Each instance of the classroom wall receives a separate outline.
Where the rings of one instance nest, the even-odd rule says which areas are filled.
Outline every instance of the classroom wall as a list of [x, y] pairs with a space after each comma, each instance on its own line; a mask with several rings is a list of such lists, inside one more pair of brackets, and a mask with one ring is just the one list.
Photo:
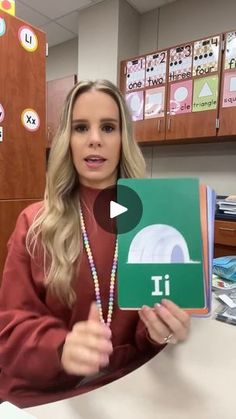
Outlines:
[[116, 83], [117, 77], [117, 56], [118, 34], [119, 0], [107, 0], [90, 7], [83, 10], [79, 13], [79, 27], [78, 36], [79, 40], [78, 65], [78, 79], [96, 79], [100, 78], [104, 79], [108, 79]]
[[119, 80], [119, 74], [120, 68], [119, 64], [121, 60], [125, 59], [128, 57], [139, 54], [139, 39], [140, 29], [141, 15], [128, 3], [124, 0], [120, 0], [119, 3], [118, 31], [118, 51], [117, 58], [118, 56], [117, 65], [117, 80]]
[[158, 48], [164, 48], [176, 44], [195, 39], [220, 32], [236, 29], [236, 0], [178, 0], [161, 8], [160, 7], [160, 12], [158, 34]]
[[149, 176], [156, 177], [173, 177], [177, 176], [182, 177], [195, 176], [199, 178], [201, 182], [207, 184], [216, 190], [217, 194], [235, 194], [236, 190], [236, 144], [232, 143], [211, 144], [171, 145], [152, 147], [142, 147], [143, 152], [147, 165], [147, 171]]
[[158, 43], [158, 27], [159, 23], [160, 9], [156, 9], [145, 13], [141, 15], [140, 23], [139, 46], [139, 55], [144, 54], [147, 52], [155, 51], [153, 50], [157, 49]]
[[46, 75], [47, 81], [56, 79], [64, 77], [73, 74], [77, 74], [78, 70], [78, 40], [79, 39], [75, 38], [71, 40], [61, 44], [55, 46], [51, 48], [49, 48], [49, 52], [48, 56], [46, 60]]
[[[81, 36], [85, 35], [85, 25], [91, 29], [91, 40], [86, 38], [79, 44], [85, 46], [79, 48], [79, 63], [80, 69], [78, 76], [84, 77], [87, 69], [94, 72], [94, 77], [101, 74], [105, 77], [115, 80], [115, 74], [117, 74], [117, 65], [122, 53], [122, 58], [127, 58], [136, 55], [137, 47], [140, 54], [191, 40], [236, 28], [236, 0], [180, 0], [139, 16], [127, 5], [116, 0], [109, 0], [82, 11], [79, 34]], [[235, 143], [211, 144], [196, 144], [190, 145], [142, 147], [147, 164], [149, 175], [161, 177], [170, 176], [197, 176], [203, 181], [215, 189], [218, 194], [225, 194], [236, 193], [236, 136]], [[76, 54], [69, 41], [61, 46], [55, 47], [49, 50], [50, 60], [47, 65], [47, 79], [57, 78], [60, 71], [60, 77], [73, 73], [66, 73], [70, 66], [75, 69], [75, 58]], [[108, 21], [108, 26], [113, 40], [117, 33], [117, 24], [119, 28], [119, 36], [114, 40], [119, 44], [118, 52], [111, 51], [111, 41], [102, 32], [98, 10], [102, 11], [105, 4], [110, 6], [106, 10]], [[104, 54], [104, 65], [98, 68], [92, 67], [89, 58], [92, 52], [96, 55], [96, 45], [98, 41], [102, 43], [109, 53]], [[139, 26], [139, 34], [137, 38], [127, 39], [124, 35], [129, 21], [132, 26], [132, 33], [136, 35]], [[86, 15], [91, 14], [91, 8], [95, 12], [92, 21], [86, 20]], [[63, 66], [51, 62], [60, 63], [62, 58], [63, 48], [67, 58], [63, 60]], [[118, 17], [117, 10], [119, 4], [119, 12], [127, 10], [126, 19], [123, 14]], [[122, 52], [122, 43], [127, 43], [123, 48]], [[53, 57], [50, 50], [53, 50]]]

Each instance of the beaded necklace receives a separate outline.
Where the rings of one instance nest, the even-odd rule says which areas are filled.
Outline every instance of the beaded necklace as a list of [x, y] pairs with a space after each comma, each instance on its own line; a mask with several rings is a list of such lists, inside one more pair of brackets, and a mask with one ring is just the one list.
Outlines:
[[103, 314], [101, 298], [98, 277], [89, 241], [85, 225], [83, 214], [80, 208], [80, 217], [82, 234], [84, 246], [86, 251], [94, 284], [96, 301], [97, 306], [99, 311], [100, 321], [110, 327], [111, 322], [112, 318], [114, 299], [114, 291], [116, 275], [117, 268], [118, 254], [118, 240], [116, 239], [115, 249], [114, 254], [112, 267], [110, 280], [109, 295], [108, 313], [106, 323]]

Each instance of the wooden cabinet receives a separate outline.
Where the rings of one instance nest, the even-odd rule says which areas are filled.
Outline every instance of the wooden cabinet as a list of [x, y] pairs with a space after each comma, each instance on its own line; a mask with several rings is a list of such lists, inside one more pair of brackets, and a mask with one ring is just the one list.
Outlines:
[[216, 134], [216, 121], [217, 115], [216, 110], [209, 111], [201, 112], [195, 114], [191, 113], [183, 115], [169, 116], [166, 121], [166, 133], [165, 140], [169, 142], [173, 140], [181, 140], [185, 141], [189, 140], [196, 139], [196, 141], [202, 141], [200, 140], [212, 137], [215, 138]]
[[[159, 51], [136, 57], [121, 62], [120, 87], [125, 96], [133, 117], [135, 134], [138, 142], [143, 143], [157, 142], [162, 144], [193, 140], [197, 142], [217, 139], [219, 127], [219, 109], [220, 93], [222, 89], [221, 74], [223, 43], [224, 34], [217, 34], [206, 38], [171, 47], [167, 50]], [[236, 126], [228, 130], [228, 136], [236, 132]], [[236, 85], [236, 70], [235, 76], [230, 87]], [[230, 120], [236, 119], [229, 110]], [[236, 56], [234, 63], [236, 68]]]
[[44, 33], [19, 19], [1, 11], [0, 16], [0, 26], [1, 30], [0, 43], [0, 60], [1, 64], [0, 79], [0, 129], [1, 133], [0, 150], [0, 230], [1, 234], [0, 257], [0, 273], [4, 262], [6, 253], [6, 243], [12, 231], [19, 213], [24, 207], [34, 201], [41, 200], [44, 194], [45, 182], [45, 89], [46, 81], [45, 73], [46, 45]]
[[214, 250], [214, 257], [226, 256], [235, 255], [236, 257], [236, 220], [234, 221], [222, 220], [215, 220], [215, 227]]
[[62, 109], [64, 103], [67, 95], [76, 83], [77, 81], [77, 75], [72, 75], [63, 78], [52, 80], [47, 82], [47, 142], [46, 147], [50, 147], [53, 138], [56, 132], [58, 127]]
[[134, 125], [134, 134], [137, 141], [143, 144], [147, 142], [148, 143], [149, 143], [151, 138], [155, 138], [155, 141], [163, 141], [165, 137], [165, 118], [154, 118], [156, 119], [137, 121]]
[[1, 12], [1, 19], [4, 19], [6, 30], [0, 38], [0, 60], [1, 64], [0, 79], [0, 103], [4, 113], [0, 123], [3, 133], [0, 145], [0, 199], [19, 199], [38, 198], [43, 195], [45, 182], [45, 149], [44, 145], [45, 129], [45, 34], [11, 15]]

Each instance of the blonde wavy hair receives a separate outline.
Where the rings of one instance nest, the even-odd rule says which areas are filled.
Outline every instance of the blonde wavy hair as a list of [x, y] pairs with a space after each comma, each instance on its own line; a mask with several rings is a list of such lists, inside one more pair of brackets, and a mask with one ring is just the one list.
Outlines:
[[62, 113], [58, 130], [53, 141], [49, 157], [46, 186], [44, 198], [44, 204], [32, 223], [27, 234], [26, 245], [31, 257], [35, 257], [36, 247], [40, 243], [44, 257], [44, 267], [45, 283], [52, 293], [57, 296], [62, 303], [70, 307], [75, 303], [76, 297], [72, 284], [82, 251], [82, 240], [79, 210], [79, 197], [78, 193], [79, 179], [73, 163], [70, 145], [72, 118], [73, 108], [76, 100], [80, 95], [93, 89], [106, 93], [114, 99], [118, 106], [120, 115], [121, 144], [121, 151], [118, 174], [121, 178], [137, 178], [145, 176], [145, 162], [141, 152], [133, 137], [132, 122], [125, 100], [117, 87], [107, 80], [99, 80], [95, 81], [81, 81], [70, 91], [66, 99]]

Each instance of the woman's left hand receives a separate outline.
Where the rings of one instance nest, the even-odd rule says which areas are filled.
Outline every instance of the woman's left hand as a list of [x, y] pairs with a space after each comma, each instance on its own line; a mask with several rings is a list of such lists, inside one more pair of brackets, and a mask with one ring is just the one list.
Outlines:
[[144, 323], [148, 331], [150, 338], [157, 343], [161, 344], [170, 343], [174, 344], [180, 341], [184, 341], [187, 337], [189, 332], [190, 326], [190, 316], [182, 309], [170, 300], [163, 299], [160, 304], [155, 305], [153, 309], [147, 306], [143, 306], [139, 313], [140, 318]]

